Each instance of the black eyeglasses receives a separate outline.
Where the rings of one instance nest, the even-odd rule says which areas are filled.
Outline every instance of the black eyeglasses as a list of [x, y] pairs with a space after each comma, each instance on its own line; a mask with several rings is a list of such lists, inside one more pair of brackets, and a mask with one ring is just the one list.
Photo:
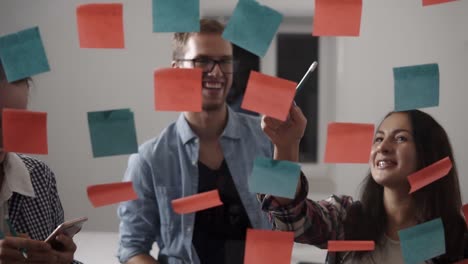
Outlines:
[[185, 61], [192, 62], [193, 66], [193, 67], [200, 68], [202, 69], [204, 73], [208, 73], [214, 70], [215, 65], [218, 65], [223, 73], [229, 74], [234, 72], [234, 70], [237, 64], [237, 61], [232, 59], [233, 58], [223, 59], [217, 60], [209, 58], [197, 58], [193, 59], [177, 59], [177, 61]]

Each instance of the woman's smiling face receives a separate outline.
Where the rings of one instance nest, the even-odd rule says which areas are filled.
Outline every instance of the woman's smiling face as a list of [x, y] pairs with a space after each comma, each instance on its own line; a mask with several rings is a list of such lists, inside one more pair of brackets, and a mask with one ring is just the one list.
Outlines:
[[418, 167], [417, 155], [410, 119], [406, 113], [400, 113], [396, 112], [386, 117], [379, 127], [375, 135], [370, 157], [369, 163], [373, 179], [379, 184], [385, 187], [394, 188], [399, 188], [403, 187], [409, 189], [408, 176], [416, 171]]

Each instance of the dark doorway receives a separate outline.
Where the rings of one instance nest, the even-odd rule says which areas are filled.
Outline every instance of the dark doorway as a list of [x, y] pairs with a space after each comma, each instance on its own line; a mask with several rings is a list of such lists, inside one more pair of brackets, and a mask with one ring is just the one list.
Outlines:
[[[314, 37], [310, 34], [301, 34], [279, 33], [277, 36], [277, 76], [286, 79], [299, 83], [305, 73], [313, 61], [318, 61], [318, 38]], [[316, 70], [303, 88], [297, 92], [295, 99], [296, 104], [301, 108], [308, 121], [305, 133], [300, 145], [300, 158], [301, 162], [317, 162], [317, 147], [318, 125], [318, 70]]]
[[242, 109], [240, 108], [242, 101], [248, 81], [251, 70], [259, 71], [260, 67], [260, 60], [258, 56], [238, 46], [233, 44], [233, 54], [234, 58], [237, 62], [235, 68], [233, 79], [233, 84], [227, 98], [227, 102], [231, 107], [234, 111], [241, 112], [254, 115], [258, 115], [257, 113]]

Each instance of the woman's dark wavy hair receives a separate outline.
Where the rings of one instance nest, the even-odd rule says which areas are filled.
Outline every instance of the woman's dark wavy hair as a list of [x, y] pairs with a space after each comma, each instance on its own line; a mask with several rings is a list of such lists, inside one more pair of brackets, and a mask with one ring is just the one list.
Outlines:
[[[450, 142], [446, 133], [442, 126], [428, 114], [418, 110], [403, 111], [409, 118], [415, 143], [419, 170], [448, 156], [452, 162], [453, 166], [448, 175], [425, 187], [412, 194], [416, 205], [416, 217], [424, 222], [441, 217], [444, 225], [446, 248], [446, 254], [435, 259], [436, 263], [449, 263], [463, 258], [464, 250], [468, 245], [466, 239], [467, 227], [461, 213], [462, 203], [457, 170]], [[386, 228], [387, 221], [383, 203], [383, 187], [376, 183], [369, 172], [362, 183], [360, 193], [360, 201], [349, 209], [345, 224], [345, 240], [373, 240], [378, 244], [381, 240]], [[353, 253], [356, 258], [362, 258], [368, 252]], [[391, 111], [384, 119], [395, 113]]]

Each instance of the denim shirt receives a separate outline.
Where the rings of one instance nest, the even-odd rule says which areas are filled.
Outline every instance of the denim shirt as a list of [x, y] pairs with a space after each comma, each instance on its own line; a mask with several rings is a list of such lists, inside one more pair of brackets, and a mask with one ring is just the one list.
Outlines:
[[[140, 146], [139, 153], [130, 156], [124, 181], [132, 181], [139, 199], [121, 203], [118, 209], [118, 214], [120, 218], [120, 239], [118, 255], [119, 260], [123, 263], [137, 254], [148, 254], [155, 241], [159, 248], [158, 260], [161, 264], [200, 263], [196, 252], [192, 244], [192, 238], [195, 219], [195, 213], [180, 215], [174, 212], [171, 205], [171, 200], [196, 194], [198, 187], [198, 176], [199, 139], [191, 129], [182, 113], [176, 122], [172, 124], [163, 131], [160, 136], [149, 141]], [[220, 138], [220, 142], [225, 159], [248, 216], [253, 228], [258, 229], [272, 229], [267, 216], [261, 209], [256, 199], [256, 194], [248, 191], [248, 178], [252, 171], [254, 159], [258, 156], [272, 157], [273, 146], [261, 129], [260, 118], [234, 112], [228, 106], [228, 122]]]

